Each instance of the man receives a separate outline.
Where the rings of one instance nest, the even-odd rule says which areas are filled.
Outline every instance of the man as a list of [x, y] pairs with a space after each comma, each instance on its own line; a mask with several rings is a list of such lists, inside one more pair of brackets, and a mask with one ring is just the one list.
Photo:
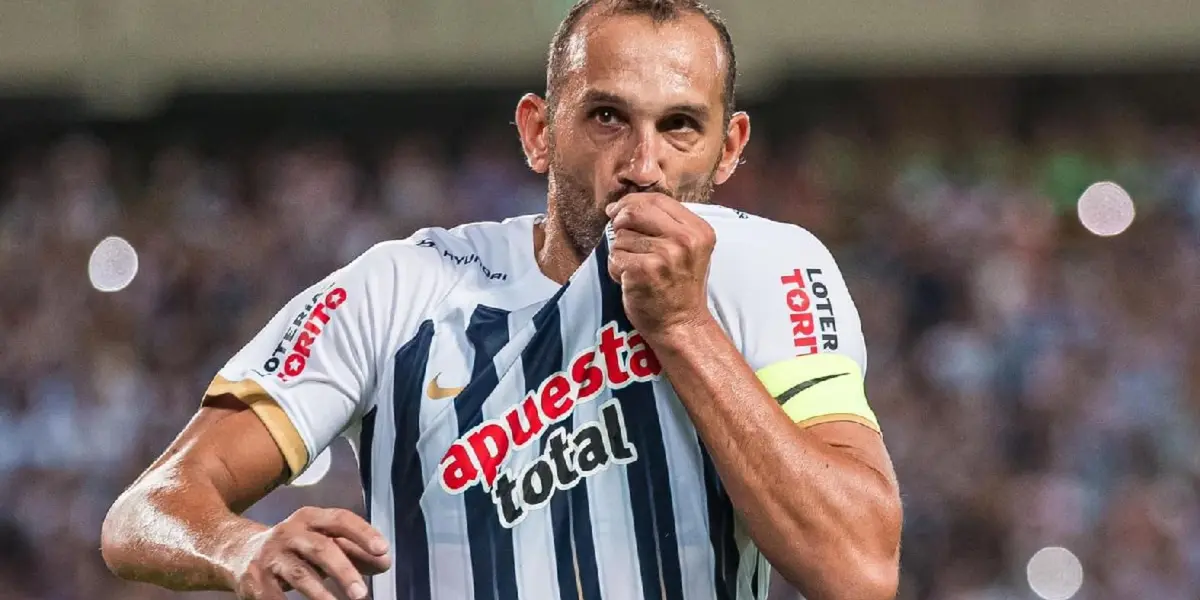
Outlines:
[[[117, 500], [104, 523], [103, 554], [112, 571], [123, 577], [181, 590], [226, 588], [245, 598], [279, 599], [292, 588], [315, 600], [333, 598], [322, 585], [329, 577], [349, 598], [424, 598], [765, 598], [769, 563], [811, 599], [891, 599], [897, 589], [900, 512], [895, 476], [861, 385], [866, 358], [856, 311], [829, 252], [803, 229], [701, 204], [732, 175], [749, 135], [749, 118], [732, 110], [736, 62], [726, 29], [711, 11], [691, 0], [583, 0], [568, 14], [551, 44], [545, 100], [529, 94], [518, 105], [516, 119], [527, 161], [550, 182], [546, 216], [421, 231], [408, 240], [383, 243], [294, 298], [216, 376], [197, 415], [165, 453]], [[296, 475], [339, 434], [350, 439], [358, 452], [370, 525], [346, 510], [307, 508], [272, 527], [240, 517], [243, 510]]]

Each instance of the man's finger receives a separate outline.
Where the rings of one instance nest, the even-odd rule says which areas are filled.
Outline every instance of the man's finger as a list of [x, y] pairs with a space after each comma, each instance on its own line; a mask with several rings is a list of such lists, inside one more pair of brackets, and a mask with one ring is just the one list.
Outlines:
[[285, 590], [277, 577], [265, 570], [253, 569], [249, 574], [248, 579], [239, 584], [237, 593], [239, 600], [287, 600]]
[[378, 556], [388, 554], [388, 544], [381, 534], [366, 521], [351, 511], [340, 509], [324, 509], [320, 514], [309, 523], [311, 528], [332, 537], [340, 537], [345, 538], [361, 546], [365, 551]]
[[607, 267], [610, 277], [615, 281], [619, 283], [623, 281], [624, 274], [630, 267], [637, 258], [637, 256], [626, 251], [620, 250], [615, 250], [610, 253]]
[[612, 252], [620, 251], [632, 254], [646, 254], [659, 251], [666, 241], [662, 238], [654, 237], [641, 232], [630, 230], [618, 230], [615, 235], [611, 247]]
[[371, 554], [363, 549], [357, 544], [345, 538], [335, 538], [334, 541], [350, 560], [361, 574], [368, 576], [384, 573], [391, 567], [391, 558], [387, 554], [380, 556]]
[[700, 216], [686, 206], [681, 202], [670, 197], [659, 194], [648, 195], [647, 201], [661, 210], [664, 214], [683, 225], [689, 225], [703, 220]]
[[337, 582], [351, 600], [364, 600], [367, 595], [367, 588], [361, 575], [339, 546], [329, 538], [317, 533], [313, 533], [296, 537], [291, 541], [292, 550], [325, 575]]
[[321, 577], [314, 571], [312, 567], [299, 558], [281, 559], [272, 566], [272, 573], [281, 581], [302, 594], [310, 600], [336, 600], [335, 596], [325, 588]]
[[669, 217], [679, 223], [685, 225], [701, 218], [681, 202], [670, 196], [658, 193], [638, 193], [625, 196], [622, 200], [632, 202], [649, 204], [659, 209]]
[[629, 230], [653, 236], [664, 236], [678, 224], [660, 208], [649, 202], [623, 202], [616, 203], [616, 208], [611, 210], [612, 225], [615, 231]]

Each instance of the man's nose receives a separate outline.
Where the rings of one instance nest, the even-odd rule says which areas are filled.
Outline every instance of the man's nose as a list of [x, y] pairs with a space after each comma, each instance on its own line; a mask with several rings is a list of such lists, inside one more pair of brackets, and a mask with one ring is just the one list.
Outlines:
[[663, 165], [664, 154], [661, 148], [661, 141], [656, 131], [647, 131], [635, 136], [630, 140], [630, 147], [627, 159], [622, 165], [618, 175], [621, 184], [630, 187], [643, 191], [654, 187], [662, 182], [664, 176]]

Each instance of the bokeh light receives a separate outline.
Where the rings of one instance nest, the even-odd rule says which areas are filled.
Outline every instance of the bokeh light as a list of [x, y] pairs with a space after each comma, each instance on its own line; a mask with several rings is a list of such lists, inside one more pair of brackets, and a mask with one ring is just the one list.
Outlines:
[[101, 241], [91, 253], [88, 266], [88, 274], [91, 285], [98, 291], [109, 293], [122, 290], [130, 284], [137, 274], [139, 262], [137, 252], [129, 242], [119, 236], [110, 236]]
[[330, 450], [327, 448], [314, 459], [308, 468], [299, 475], [290, 485], [294, 487], [305, 487], [314, 485], [320, 482], [328, 473], [331, 467], [331, 457]]
[[1135, 207], [1129, 194], [1119, 185], [1108, 181], [1096, 183], [1088, 187], [1080, 197], [1077, 208], [1079, 218], [1084, 227], [1095, 235], [1108, 237], [1117, 235], [1125, 231], [1133, 222], [1135, 215]]
[[1043, 600], [1069, 600], [1079, 591], [1083, 582], [1083, 570], [1080, 561], [1070, 550], [1060, 547], [1046, 547], [1035, 553], [1029, 561], [1026, 569], [1029, 586]]

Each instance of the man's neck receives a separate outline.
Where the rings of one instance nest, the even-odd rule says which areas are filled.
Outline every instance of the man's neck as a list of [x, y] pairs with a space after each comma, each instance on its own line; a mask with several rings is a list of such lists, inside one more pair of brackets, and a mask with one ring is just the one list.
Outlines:
[[546, 277], [560, 284], [565, 284], [584, 261], [586, 254], [580, 254], [571, 242], [562, 227], [550, 214], [534, 226], [534, 253], [539, 267]]

